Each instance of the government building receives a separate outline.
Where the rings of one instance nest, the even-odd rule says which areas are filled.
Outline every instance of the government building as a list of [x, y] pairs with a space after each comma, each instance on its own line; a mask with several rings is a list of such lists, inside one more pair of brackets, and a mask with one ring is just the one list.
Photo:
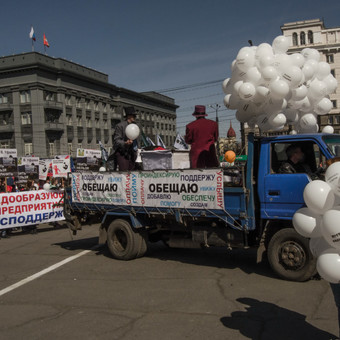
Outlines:
[[150, 137], [154, 141], [157, 134], [161, 136], [167, 147], [172, 147], [176, 136], [176, 106], [174, 99], [155, 92], [147, 92], [141, 93], [119, 87], [108, 82], [108, 75], [61, 58], [55, 58], [36, 52], [0, 57], [0, 148], [6, 148], [17, 149], [18, 156], [32, 155], [43, 158], [51, 158], [57, 155], [67, 155], [76, 156], [76, 148], [99, 149], [99, 140], [109, 151], [112, 147], [112, 137], [115, 127], [124, 117], [124, 109], [129, 106], [134, 106], [138, 114], [137, 123], [146, 136]]

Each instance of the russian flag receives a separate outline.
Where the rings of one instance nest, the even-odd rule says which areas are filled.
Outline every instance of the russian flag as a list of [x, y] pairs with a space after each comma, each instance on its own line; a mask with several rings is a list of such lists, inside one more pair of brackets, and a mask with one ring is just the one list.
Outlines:
[[31, 30], [29, 34], [30, 39], [33, 39], [31, 40], [36, 41], [36, 39], [34, 31], [33, 26], [31, 26]]

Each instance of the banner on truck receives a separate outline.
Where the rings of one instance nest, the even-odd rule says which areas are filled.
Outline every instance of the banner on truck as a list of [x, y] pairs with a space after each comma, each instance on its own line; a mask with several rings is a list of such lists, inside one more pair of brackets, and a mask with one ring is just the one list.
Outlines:
[[16, 193], [4, 194], [6, 193], [0, 195], [0, 229], [12, 228], [13, 227], [20, 227], [44, 223], [48, 223], [65, 219], [63, 213], [63, 207], [62, 202], [64, 193], [61, 191], [48, 191], [40, 190], [38, 191], [28, 191]]
[[223, 178], [223, 170], [205, 169], [204, 172], [198, 170], [178, 171], [174, 170], [162, 171], [146, 171], [126, 173], [98, 173], [92, 172], [72, 173], [72, 198], [74, 202], [100, 204], [154, 207], [167, 208], [208, 209], [224, 209]]

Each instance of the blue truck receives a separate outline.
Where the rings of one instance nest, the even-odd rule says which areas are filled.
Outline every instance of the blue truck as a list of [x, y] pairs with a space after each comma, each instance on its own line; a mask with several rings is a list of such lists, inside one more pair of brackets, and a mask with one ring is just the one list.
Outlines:
[[[295, 281], [306, 281], [316, 274], [315, 260], [309, 249], [309, 240], [298, 234], [293, 228], [292, 217], [297, 210], [305, 205], [303, 197], [304, 188], [312, 179], [307, 173], [279, 173], [279, 167], [287, 159], [286, 150], [289, 145], [298, 144], [306, 155], [305, 161], [313, 172], [321, 177], [328, 160], [340, 156], [340, 134], [315, 134], [285, 135], [259, 138], [250, 133], [247, 140], [247, 154], [246, 161], [236, 162], [232, 167], [212, 169], [213, 175], [206, 169], [200, 169], [198, 173], [183, 169], [179, 174], [174, 170], [154, 170], [126, 173], [72, 173], [65, 195], [64, 206], [65, 217], [74, 233], [81, 228], [81, 220], [91, 215], [101, 219], [99, 238], [99, 243], [107, 244], [110, 252], [115, 259], [130, 260], [143, 256], [146, 252], [148, 243], [163, 241], [167, 246], [177, 248], [201, 248], [215, 246], [221, 246], [230, 249], [240, 247], [244, 248], [257, 247], [257, 262], [267, 258], [274, 272], [283, 279]], [[119, 191], [123, 179], [129, 179], [129, 188], [124, 187], [123, 200]], [[201, 185], [206, 179], [211, 180], [216, 174], [217, 180], [213, 184]], [[133, 200], [139, 195], [144, 203], [133, 205]], [[174, 193], [181, 198], [177, 201], [173, 199]], [[214, 191], [202, 193], [201, 189]], [[147, 201], [142, 199], [148, 197], [154, 199]], [[137, 176], [141, 177], [141, 182], [137, 182]], [[184, 182], [175, 184], [178, 179]], [[105, 182], [99, 182], [105, 177]]]

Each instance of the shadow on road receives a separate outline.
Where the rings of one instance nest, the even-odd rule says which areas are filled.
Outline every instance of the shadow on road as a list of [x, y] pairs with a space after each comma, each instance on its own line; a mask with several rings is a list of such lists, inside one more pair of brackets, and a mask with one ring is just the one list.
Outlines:
[[238, 311], [231, 313], [231, 316], [222, 317], [219, 321], [227, 328], [239, 330], [241, 334], [251, 339], [262, 340], [266, 339], [285, 340], [299, 340], [303, 339], [314, 340], [328, 340], [336, 337], [325, 331], [319, 329], [308, 323], [305, 319], [305, 315], [280, 307], [274, 304], [251, 298], [238, 298], [237, 301], [247, 305], [246, 311]]
[[[56, 245], [68, 250], [88, 250], [98, 244], [98, 237], [89, 237], [91, 238], [86, 238], [82, 239], [69, 241], [65, 242], [55, 243], [52, 245]], [[98, 248], [99, 254], [101, 254], [101, 250], [99, 249]]]
[[262, 263], [256, 263], [256, 249], [236, 249], [228, 250], [225, 248], [213, 247], [205, 249], [194, 249], [170, 248], [164, 245], [161, 242], [150, 244], [145, 257], [156, 258], [165, 261], [175, 261], [197, 265], [229, 269], [239, 268], [247, 274], [256, 273], [256, 274], [272, 278], [277, 278], [271, 269], [267, 261], [263, 261]]

